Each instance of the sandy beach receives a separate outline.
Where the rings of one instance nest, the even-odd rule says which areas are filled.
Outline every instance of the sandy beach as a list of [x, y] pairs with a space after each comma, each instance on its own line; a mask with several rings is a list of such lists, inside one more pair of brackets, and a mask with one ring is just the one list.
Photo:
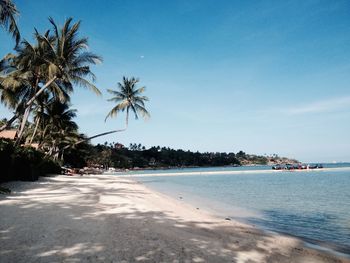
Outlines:
[[217, 217], [187, 204], [184, 200], [176, 200], [153, 191], [129, 178], [104, 175], [74, 177], [60, 176], [43, 178], [36, 182], [14, 182], [3, 185], [12, 189], [12, 194], [0, 196], [0, 262], [161, 262], [350, 262], [350, 260], [337, 257], [328, 253], [306, 248], [300, 240], [290, 237], [265, 233], [251, 226]]

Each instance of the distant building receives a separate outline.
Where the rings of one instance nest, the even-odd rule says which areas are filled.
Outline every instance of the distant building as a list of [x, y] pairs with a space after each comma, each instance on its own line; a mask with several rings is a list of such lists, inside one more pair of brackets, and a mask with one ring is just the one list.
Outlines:
[[32, 143], [30, 144], [26, 144], [23, 146], [27, 147], [31, 147], [37, 150], [39, 149], [39, 144], [37, 143]]
[[0, 134], [0, 138], [15, 140], [15, 139], [17, 135], [17, 130], [3, 130], [5, 131], [1, 131]]
[[156, 161], [155, 158], [152, 157], [149, 162], [149, 165], [152, 166], [156, 165]]
[[124, 145], [120, 143], [117, 143], [114, 145], [115, 149], [123, 149], [124, 147]]

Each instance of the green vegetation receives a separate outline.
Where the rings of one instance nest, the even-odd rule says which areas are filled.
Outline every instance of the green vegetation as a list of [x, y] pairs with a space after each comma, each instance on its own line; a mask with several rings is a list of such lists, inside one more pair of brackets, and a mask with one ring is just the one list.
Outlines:
[[45, 154], [30, 147], [25, 147], [17, 146], [10, 140], [0, 139], [0, 159], [1, 169], [0, 182], [3, 182], [15, 180], [34, 181], [38, 179], [39, 176], [43, 176], [47, 174], [55, 174], [60, 173], [61, 169], [59, 165], [52, 160], [44, 157]]
[[[107, 100], [112, 102], [117, 103], [107, 115], [105, 121], [110, 117], [115, 117], [121, 112], [126, 111], [125, 128], [123, 129], [115, 130], [95, 135], [91, 137], [87, 138], [87, 140], [114, 133], [124, 131], [128, 128], [129, 114], [130, 110], [134, 114], [136, 121], [139, 117], [139, 113], [143, 118], [149, 118], [150, 116], [149, 112], [145, 109], [145, 102], [149, 100], [147, 96], [141, 96], [147, 87], [137, 88], [136, 84], [140, 81], [132, 76], [130, 79], [124, 76], [122, 83], [118, 82], [118, 89], [116, 90], [107, 89], [107, 91], [115, 97]], [[82, 142], [86, 140], [80, 141]]]
[[[129, 147], [125, 147], [121, 144], [117, 143], [109, 143], [105, 142], [104, 144], [99, 144], [95, 146], [88, 144], [80, 145], [80, 149], [71, 149], [69, 159], [65, 160], [66, 164], [73, 167], [79, 167], [88, 166], [109, 168], [110, 167], [125, 169], [143, 168], [150, 169], [166, 168], [187, 167], [231, 166], [248, 165], [261, 165], [281, 163], [292, 163], [295, 161], [285, 158], [281, 158], [275, 155], [271, 156], [263, 156], [247, 154], [240, 150], [237, 154], [232, 152], [228, 153], [222, 152], [205, 152], [205, 153], [186, 151], [179, 149], [175, 150], [168, 147], [155, 146], [148, 148], [139, 144], [130, 144]], [[79, 158], [71, 158], [74, 156], [79, 156]], [[79, 154], [74, 152], [79, 150]]]
[[152, 147], [147, 149], [140, 144], [131, 144], [129, 148], [112, 145], [96, 145], [87, 157], [87, 162], [92, 165], [98, 164], [106, 167], [125, 168], [157, 168], [180, 167], [192, 167], [215, 166], [236, 165], [240, 164], [234, 153], [203, 153], [180, 150], [176, 150], [164, 147]]
[[19, 12], [13, 2], [9, 0], [0, 0], [0, 25], [4, 27], [8, 32], [12, 34], [12, 37], [16, 40], [16, 44], [18, 44], [21, 38], [19, 30], [16, 21], [16, 17], [20, 16], [19, 15]]
[[51, 28], [43, 33], [34, 30], [34, 43], [22, 39], [16, 21], [19, 12], [12, 0], [0, 0], [0, 23], [6, 31], [12, 34], [16, 41], [13, 54], [7, 54], [0, 62], [0, 102], [15, 114], [9, 119], [2, 119], [0, 123], [0, 132], [10, 129], [16, 130], [15, 141], [1, 140], [0, 150], [2, 171], [0, 181], [17, 180], [35, 180], [39, 176], [49, 173], [53, 171], [58, 172], [58, 164], [73, 163], [77, 166], [81, 166], [87, 162], [84, 158], [93, 148], [88, 142], [93, 138], [125, 130], [128, 125], [129, 112], [133, 113], [136, 118], [150, 116], [144, 105], [148, 98], [143, 95], [145, 87], [137, 88], [138, 79], [124, 77], [117, 90], [107, 90], [114, 96], [109, 100], [116, 103], [106, 118], [115, 116], [120, 112], [126, 111], [126, 125], [125, 129], [106, 132], [89, 137], [79, 132], [78, 126], [73, 119], [78, 111], [71, 109], [71, 95], [77, 86], [92, 90], [96, 95], [101, 95], [100, 90], [93, 84], [96, 78], [91, 70], [91, 66], [102, 63], [101, 57], [89, 51], [88, 38], [79, 36], [80, 26], [80, 21], [73, 23], [73, 18], [68, 18], [62, 27], [58, 27], [56, 22], [50, 17]]

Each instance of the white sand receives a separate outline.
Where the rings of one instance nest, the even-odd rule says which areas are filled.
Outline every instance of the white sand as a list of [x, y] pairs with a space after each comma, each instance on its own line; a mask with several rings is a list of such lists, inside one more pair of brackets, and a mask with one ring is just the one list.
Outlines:
[[331, 255], [304, 247], [300, 240], [279, 235], [269, 235], [249, 226], [233, 221], [228, 221], [213, 216], [188, 205], [180, 200], [175, 200], [152, 191], [140, 184], [128, 179], [112, 176], [93, 176], [74, 177], [60, 176], [42, 179], [33, 183], [18, 182], [7, 184], [14, 192], [9, 195], [0, 197], [0, 262], [161, 262], [350, 262], [349, 260], [337, 258]]

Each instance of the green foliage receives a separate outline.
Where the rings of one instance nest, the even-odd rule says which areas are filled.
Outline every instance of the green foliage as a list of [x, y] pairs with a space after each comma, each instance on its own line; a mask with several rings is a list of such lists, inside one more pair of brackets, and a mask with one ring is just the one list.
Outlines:
[[63, 156], [63, 160], [65, 165], [72, 167], [79, 168], [85, 167], [87, 164], [87, 158], [89, 154], [93, 152], [94, 148], [92, 145], [86, 142], [83, 142], [73, 147], [71, 147], [65, 150]]
[[19, 16], [19, 12], [14, 3], [10, 0], [0, 0], [0, 25], [5, 28], [8, 32], [12, 34], [12, 37], [16, 40], [16, 44], [18, 44], [21, 38], [19, 30], [16, 22], [16, 18]]
[[151, 167], [155, 168], [170, 167], [195, 167], [240, 165], [239, 161], [236, 157], [234, 153], [203, 153], [172, 149], [164, 147], [152, 147], [147, 149], [140, 144], [130, 144], [130, 148], [121, 147], [115, 147], [115, 145], [109, 145], [107, 144], [103, 145], [99, 144], [91, 148], [92, 150], [87, 158], [87, 163], [91, 165], [103, 165], [104, 167], [127, 168], [133, 168], [137, 167], [142, 168], [147, 168]]
[[137, 86], [139, 79], [132, 77], [130, 79], [124, 76], [122, 83], [118, 82], [118, 89], [116, 90], [107, 89], [108, 92], [114, 96], [108, 100], [117, 104], [108, 114], [105, 119], [116, 116], [120, 111], [123, 112], [126, 110], [126, 127], [128, 124], [128, 117], [129, 111], [133, 112], [136, 120], [138, 118], [140, 113], [143, 118], [149, 118], [150, 116], [149, 112], [145, 109], [145, 102], [149, 101], [148, 97], [142, 95], [146, 88], [144, 87], [138, 88]]
[[33, 181], [37, 180], [39, 176], [44, 176], [48, 174], [60, 173], [60, 166], [56, 163], [50, 159], [44, 158], [44, 154], [38, 151], [33, 148], [27, 147], [15, 146], [11, 140], [4, 139], [0, 139], [0, 165], [1, 169], [0, 182], [12, 181], [13, 180]]

